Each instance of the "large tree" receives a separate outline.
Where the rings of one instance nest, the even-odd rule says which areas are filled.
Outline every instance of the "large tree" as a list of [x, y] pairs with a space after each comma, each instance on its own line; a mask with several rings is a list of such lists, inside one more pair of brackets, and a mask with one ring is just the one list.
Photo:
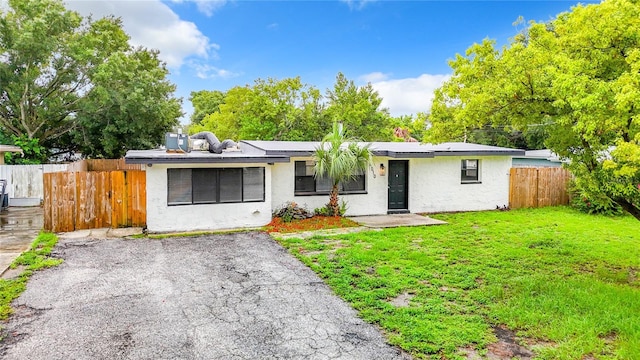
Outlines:
[[427, 141], [463, 140], [475, 129], [486, 127], [510, 127], [525, 131], [532, 128], [539, 128], [547, 134], [545, 145], [569, 161], [569, 168], [575, 176], [578, 187], [585, 196], [604, 196], [640, 220], [640, 35], [640, 3], [633, 0], [606, 0], [599, 4], [576, 6], [548, 23], [530, 22], [526, 30], [516, 36], [510, 44], [497, 50], [493, 41], [486, 40], [469, 48], [464, 56], [458, 55], [450, 63], [454, 75], [436, 93], [430, 120], [433, 126], [429, 131]]
[[363, 86], [357, 86], [353, 80], [348, 80], [344, 74], [339, 73], [336, 77], [336, 81], [332, 89], [327, 90], [328, 105], [326, 111], [326, 113], [330, 120], [342, 122], [345, 126], [349, 128], [351, 133], [366, 141], [391, 141], [393, 137], [393, 129], [391, 125], [391, 119], [387, 109], [381, 107], [382, 99], [369, 83]]
[[93, 87], [84, 97], [77, 118], [79, 126], [72, 130], [73, 142], [83, 155], [89, 157], [120, 158], [130, 149], [147, 149], [156, 147], [167, 131], [177, 124], [177, 118], [182, 114], [180, 101], [172, 96], [175, 86], [166, 79], [168, 72], [158, 58], [158, 52], [142, 49], [136, 49], [111, 55], [106, 62], [97, 66], [91, 77]]
[[270, 78], [266, 80], [257, 79], [252, 86], [238, 86], [228, 90], [223, 102], [219, 106], [217, 111], [205, 116], [199, 124], [191, 127], [190, 132], [193, 133], [205, 130], [213, 132], [220, 138], [274, 140], [319, 140], [328, 130], [330, 126], [323, 113], [322, 95], [315, 87], [302, 83], [300, 77], [279, 80]]
[[192, 125], [201, 125], [202, 120], [207, 116], [219, 111], [220, 105], [224, 103], [226, 94], [224, 92], [216, 90], [211, 91], [207, 90], [202, 90], [198, 91], [192, 91], [189, 98], [193, 106], [193, 112], [190, 118]]
[[339, 184], [355, 179], [356, 175], [359, 173], [365, 172], [372, 163], [372, 152], [369, 145], [360, 145], [355, 138], [346, 137], [342, 124], [334, 122], [332, 132], [326, 135], [314, 152], [315, 168], [315, 176], [321, 178], [328, 177], [331, 181], [332, 186], [328, 206], [334, 216], [340, 215], [340, 208], [338, 200], [339, 190]]
[[[172, 108], [176, 101], [171, 94], [173, 87], [165, 87], [163, 91], [152, 91], [140, 93], [143, 89], [150, 90], [154, 85], [163, 81], [166, 71], [157, 59], [156, 53], [141, 49], [132, 49], [119, 19], [108, 17], [96, 20], [84, 18], [77, 13], [66, 9], [60, 0], [8, 0], [9, 9], [0, 14], [0, 126], [3, 132], [23, 141], [37, 139], [38, 143], [46, 148], [71, 151], [85, 148], [86, 144], [101, 141], [101, 132], [85, 131], [82, 138], [71, 133], [79, 130], [83, 124], [105, 124], [106, 113], [110, 111], [110, 116], [125, 117], [147, 121], [149, 127], [164, 127], [176, 123], [180, 112], [171, 111], [164, 116], [174, 118], [169, 121], [149, 117], [147, 109], [124, 103], [137, 95], [127, 93], [133, 91], [148, 104], [156, 102], [159, 107]], [[123, 144], [110, 146], [115, 149], [132, 144], [131, 137], [154, 136], [141, 142], [148, 144], [161, 141], [156, 133], [138, 132], [136, 122], [120, 121], [120, 126], [132, 126], [131, 130], [122, 130], [117, 140]], [[112, 106], [118, 96], [122, 101], [120, 105], [128, 109], [126, 115], [114, 113]], [[148, 83], [135, 87], [123, 84], [134, 77], [139, 81]], [[93, 156], [110, 156], [109, 151], [89, 152]], [[146, 56], [155, 60], [143, 60]], [[139, 67], [141, 61], [146, 63]]]
[[281, 79], [256, 79], [253, 85], [239, 86], [229, 89], [222, 100], [217, 92], [203, 91], [192, 93], [192, 101], [195, 110], [189, 132], [211, 131], [221, 138], [275, 140], [320, 140], [331, 128], [332, 121], [342, 122], [352, 133], [366, 141], [391, 141], [393, 131], [392, 122], [387, 109], [380, 107], [382, 99], [370, 84], [358, 86], [340, 72], [332, 89], [328, 89], [324, 97], [316, 87], [302, 83], [300, 77]]

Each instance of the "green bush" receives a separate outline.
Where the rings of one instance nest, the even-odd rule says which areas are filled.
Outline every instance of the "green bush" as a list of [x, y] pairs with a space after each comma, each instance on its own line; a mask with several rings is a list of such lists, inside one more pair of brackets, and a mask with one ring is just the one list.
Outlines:
[[[333, 212], [328, 203], [326, 205], [320, 208], [316, 208], [314, 209], [314, 213], [315, 215], [324, 216], [333, 216]], [[340, 204], [339, 212], [339, 216], [344, 216], [348, 208], [347, 204], [346, 202], [342, 200]]]
[[600, 193], [595, 194], [581, 189], [573, 180], [569, 186], [570, 198], [570, 205], [574, 208], [582, 212], [590, 214], [599, 214], [612, 216], [616, 215], [620, 215], [624, 213], [623, 209], [616, 203], [604, 194]]

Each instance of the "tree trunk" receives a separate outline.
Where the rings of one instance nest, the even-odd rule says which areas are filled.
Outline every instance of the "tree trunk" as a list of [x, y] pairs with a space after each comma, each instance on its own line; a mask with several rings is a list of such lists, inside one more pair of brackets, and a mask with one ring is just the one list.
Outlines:
[[640, 209], [635, 206], [630, 202], [626, 201], [628, 200], [618, 198], [614, 201], [618, 204], [627, 212], [633, 216], [638, 220], [640, 221]]
[[329, 208], [332, 210], [333, 216], [340, 216], [339, 212], [338, 193], [339, 192], [338, 188], [338, 184], [334, 184], [330, 193]]

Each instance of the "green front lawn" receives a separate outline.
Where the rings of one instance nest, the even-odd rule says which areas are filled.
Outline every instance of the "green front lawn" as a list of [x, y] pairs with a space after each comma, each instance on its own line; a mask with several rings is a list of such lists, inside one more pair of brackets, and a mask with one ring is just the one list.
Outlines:
[[[280, 240], [282, 244], [320, 275], [337, 293], [359, 311], [361, 317], [384, 328], [390, 342], [400, 346], [418, 358], [461, 358], [470, 349], [476, 349], [480, 355], [486, 353], [496, 341], [493, 328], [500, 327], [515, 331], [520, 342], [542, 359], [640, 359], [640, 222], [630, 217], [601, 217], [581, 214], [568, 208], [559, 207], [541, 209], [450, 214], [432, 216], [450, 223], [443, 226], [400, 228], [338, 236]], [[405, 298], [406, 304], [391, 304], [399, 298]]]

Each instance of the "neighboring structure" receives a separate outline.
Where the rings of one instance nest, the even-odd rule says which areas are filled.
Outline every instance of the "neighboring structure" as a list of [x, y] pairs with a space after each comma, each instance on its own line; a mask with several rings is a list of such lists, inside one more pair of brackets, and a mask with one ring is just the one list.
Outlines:
[[4, 145], [0, 144], [0, 165], [4, 165], [5, 163], [5, 153], [11, 153], [16, 152], [14, 153], [19, 153], [22, 155], [24, 155], [23, 151], [20, 147], [12, 145]]
[[[272, 211], [288, 201], [293, 201], [310, 209], [324, 206], [329, 200], [329, 182], [314, 177], [312, 155], [319, 142], [245, 141], [240, 141], [240, 150], [213, 154], [207, 152], [173, 153], [162, 150], [135, 150], [127, 152], [126, 161], [133, 164], [146, 164], [147, 204], [147, 228], [153, 232], [219, 229], [262, 226], [270, 222]], [[374, 166], [351, 182], [341, 185], [341, 199], [348, 203], [347, 215], [368, 215], [410, 212], [415, 213], [496, 209], [509, 203], [509, 172], [512, 156], [524, 156], [524, 151], [520, 150], [465, 143], [447, 143], [436, 145], [413, 143], [371, 143]]]
[[531, 150], [525, 151], [524, 156], [514, 156], [512, 163], [513, 167], [562, 167], [562, 162], [557, 154], [548, 149], [543, 149], [541, 150]]
[[67, 164], [41, 164], [37, 165], [0, 165], [0, 179], [7, 179], [7, 187], [8, 205], [17, 207], [24, 206], [40, 206], [44, 198], [43, 177], [44, 173], [52, 172], [67, 171]]

